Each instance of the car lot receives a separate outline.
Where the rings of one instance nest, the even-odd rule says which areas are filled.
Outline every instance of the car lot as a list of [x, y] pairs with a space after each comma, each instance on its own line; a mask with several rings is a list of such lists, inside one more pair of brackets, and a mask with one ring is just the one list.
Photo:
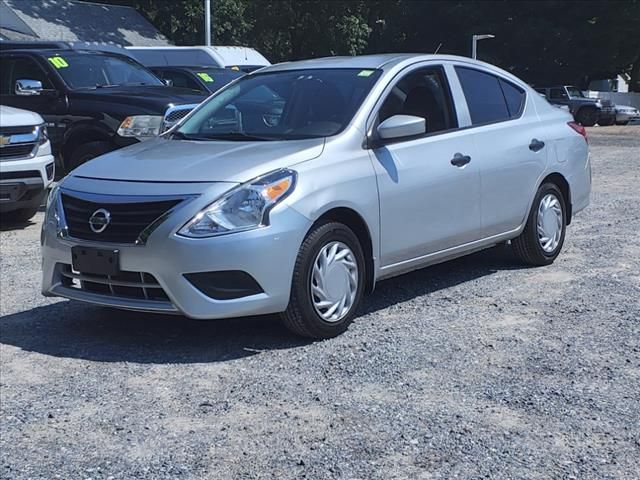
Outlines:
[[333, 478], [356, 479], [430, 478], [639, 478], [640, 442], [640, 242], [639, 238], [640, 126], [590, 128], [594, 182], [591, 206], [570, 225], [564, 250], [554, 265], [538, 269], [521, 268], [504, 246], [384, 282], [366, 299], [362, 315], [343, 337], [313, 344], [291, 336], [274, 317], [206, 322], [117, 311], [40, 297], [39, 225], [41, 213], [29, 225], [3, 226], [0, 233], [1, 355], [1, 409], [0, 442], [2, 478], [191, 478]]

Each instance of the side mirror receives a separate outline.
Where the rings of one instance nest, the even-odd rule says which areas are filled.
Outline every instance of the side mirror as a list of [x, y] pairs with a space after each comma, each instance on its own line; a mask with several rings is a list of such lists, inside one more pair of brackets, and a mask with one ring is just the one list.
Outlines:
[[377, 128], [378, 137], [382, 140], [391, 140], [421, 135], [426, 133], [426, 121], [424, 118], [410, 115], [395, 115], [383, 121]]
[[171, 87], [173, 86], [173, 80], [171, 79], [164, 79], [162, 80], [165, 85]]
[[43, 87], [41, 81], [28, 79], [18, 79], [15, 84], [15, 95], [28, 96], [40, 95], [43, 91]]

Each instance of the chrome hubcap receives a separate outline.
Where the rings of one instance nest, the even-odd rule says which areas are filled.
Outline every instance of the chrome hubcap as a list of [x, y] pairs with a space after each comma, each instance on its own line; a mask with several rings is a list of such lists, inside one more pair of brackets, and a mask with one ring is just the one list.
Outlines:
[[537, 230], [539, 242], [542, 249], [547, 253], [553, 253], [559, 245], [562, 234], [563, 222], [563, 216], [561, 204], [557, 197], [553, 194], [546, 194], [540, 202], [538, 209], [537, 224]]
[[341, 242], [334, 241], [324, 246], [315, 259], [311, 275], [310, 286], [313, 305], [316, 311], [326, 322], [338, 322], [347, 315], [354, 304], [358, 288], [358, 268], [355, 256], [348, 246]]

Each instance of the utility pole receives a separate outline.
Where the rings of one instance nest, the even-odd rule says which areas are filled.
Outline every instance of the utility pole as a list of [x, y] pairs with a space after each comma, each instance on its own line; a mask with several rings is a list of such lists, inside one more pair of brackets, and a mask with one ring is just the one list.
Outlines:
[[477, 59], [477, 43], [479, 40], [496, 38], [495, 37], [495, 36], [491, 34], [487, 34], [475, 35], [475, 33], [472, 37], [472, 57], [473, 59]]
[[211, 46], [211, 0], [204, 0], [205, 20], [205, 46]]

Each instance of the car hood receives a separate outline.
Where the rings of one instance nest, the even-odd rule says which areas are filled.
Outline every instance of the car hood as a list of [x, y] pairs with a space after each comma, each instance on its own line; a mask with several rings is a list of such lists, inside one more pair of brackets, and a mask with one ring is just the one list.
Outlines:
[[251, 142], [171, 140], [160, 137], [103, 155], [73, 170], [73, 176], [100, 179], [145, 182], [245, 182], [263, 174], [316, 158], [322, 153], [324, 146], [324, 138], [302, 140]]
[[73, 91], [69, 94], [71, 104], [78, 100], [100, 102], [109, 105], [117, 104], [124, 105], [133, 110], [140, 110], [150, 114], [164, 114], [167, 108], [177, 105], [190, 104], [197, 104], [206, 99], [207, 95], [192, 90], [165, 86], [119, 86]]
[[27, 126], [32, 126], [42, 124], [44, 119], [37, 113], [25, 110], [2, 105], [0, 105], [0, 127]]

